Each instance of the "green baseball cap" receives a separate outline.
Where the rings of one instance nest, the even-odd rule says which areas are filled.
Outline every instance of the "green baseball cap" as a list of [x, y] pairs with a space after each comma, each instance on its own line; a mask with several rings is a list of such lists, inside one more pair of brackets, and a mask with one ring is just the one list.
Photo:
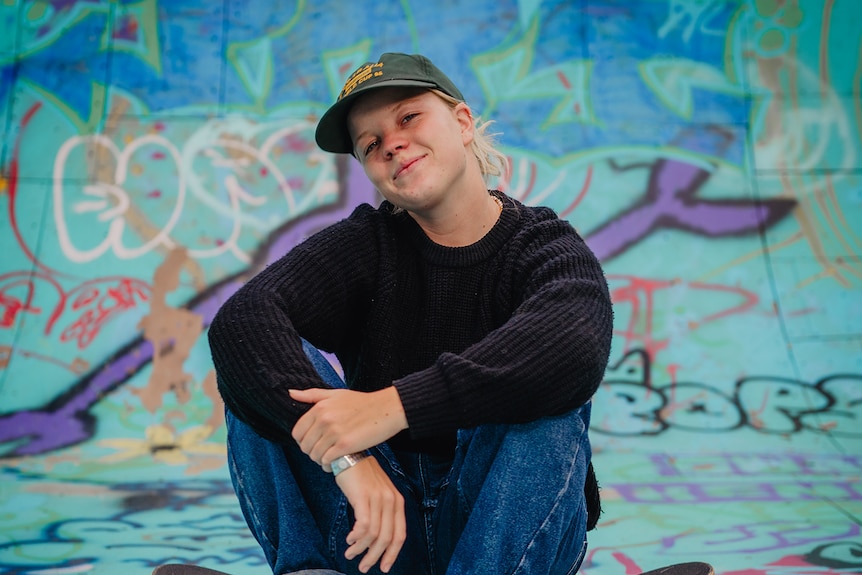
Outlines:
[[400, 53], [383, 53], [377, 62], [367, 62], [354, 71], [348, 78], [337, 100], [322, 116], [316, 129], [315, 138], [319, 147], [326, 151], [336, 153], [353, 153], [353, 144], [347, 126], [347, 117], [350, 109], [358, 97], [367, 92], [376, 88], [391, 87], [416, 87], [439, 90], [457, 100], [464, 101], [464, 97], [451, 80], [426, 57], [418, 54], [411, 55]]

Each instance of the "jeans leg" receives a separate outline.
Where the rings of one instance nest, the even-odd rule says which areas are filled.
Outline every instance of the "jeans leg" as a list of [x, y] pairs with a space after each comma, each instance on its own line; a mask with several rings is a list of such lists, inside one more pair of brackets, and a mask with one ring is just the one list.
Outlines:
[[[337, 541], [345, 541], [350, 525], [346, 500], [330, 474], [326, 473], [292, 442], [283, 445], [268, 441], [260, 436], [228, 410], [226, 416], [229, 472], [246, 522], [263, 550], [269, 564], [276, 575], [306, 569], [334, 568]], [[325, 358], [307, 342], [303, 342], [305, 352], [323, 379], [334, 387], [344, 387], [343, 382]]]
[[276, 444], [261, 437], [227, 410], [226, 419], [228, 434], [228, 464], [231, 477], [246, 522], [263, 550], [267, 560], [276, 575], [302, 569], [330, 567], [333, 555], [332, 540], [341, 531], [346, 538], [347, 532], [346, 502], [331, 475], [326, 473], [295, 446]]
[[458, 446], [449, 485], [441, 500], [437, 518], [436, 539], [440, 562], [438, 572], [453, 575], [491, 573], [502, 575], [550, 574], [567, 575], [577, 572], [585, 552], [587, 515], [583, 489], [591, 452], [588, 436], [590, 408], [588, 404], [567, 414], [518, 425], [487, 425], [459, 431]]
[[[331, 474], [325, 472], [292, 442], [282, 445], [271, 442], [261, 437], [227, 410], [226, 421], [228, 436], [228, 462], [231, 478], [246, 522], [261, 547], [274, 574], [296, 573], [304, 575], [337, 573], [358, 574], [359, 557], [349, 562], [343, 557], [347, 547], [346, 538], [354, 523], [352, 510]], [[405, 497], [408, 538], [390, 574], [395, 575], [419, 575], [428, 573], [427, 547], [422, 528], [421, 497], [395, 455], [385, 443], [370, 450], [389, 477]], [[324, 357], [313, 347], [304, 343], [305, 351], [324, 380], [334, 387], [344, 387], [343, 382]], [[375, 567], [370, 573], [380, 573]]]

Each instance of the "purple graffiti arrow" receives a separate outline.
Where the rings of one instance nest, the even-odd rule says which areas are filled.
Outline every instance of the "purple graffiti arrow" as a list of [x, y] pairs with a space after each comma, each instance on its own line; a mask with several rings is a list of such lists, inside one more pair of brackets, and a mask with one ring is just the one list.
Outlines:
[[637, 203], [589, 233], [585, 239], [600, 260], [607, 261], [617, 256], [658, 229], [669, 228], [682, 230], [709, 237], [741, 236], [762, 232], [789, 214], [796, 204], [795, 200], [780, 198], [762, 200], [730, 199], [706, 200], [695, 197], [698, 190], [710, 176], [710, 171], [678, 160], [661, 159], [652, 164], [646, 193]]
[[[95, 431], [95, 418], [88, 412], [103, 397], [126, 381], [153, 359], [152, 344], [139, 335], [61, 394], [43, 407], [0, 415], [0, 444], [16, 443], [13, 447], [2, 454], [0, 458], [40, 454], [77, 444], [91, 438]], [[377, 193], [356, 163], [340, 156], [337, 160], [340, 188], [339, 199], [333, 204], [322, 207], [282, 226], [271, 234], [266, 242], [259, 248], [251, 265], [238, 273], [214, 285], [192, 298], [184, 307], [203, 317], [204, 326], [208, 326], [221, 304], [262, 267], [272, 262], [314, 232], [348, 216], [356, 206], [363, 202], [374, 203], [378, 201]]]

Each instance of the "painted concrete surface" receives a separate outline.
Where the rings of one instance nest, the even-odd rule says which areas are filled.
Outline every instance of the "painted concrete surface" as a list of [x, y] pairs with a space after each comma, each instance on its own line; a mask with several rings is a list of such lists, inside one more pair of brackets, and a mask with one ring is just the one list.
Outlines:
[[315, 150], [314, 124], [352, 69], [386, 51], [423, 52], [447, 71], [483, 117], [493, 119], [512, 170], [496, 184], [525, 203], [550, 205], [574, 224], [604, 262], [616, 307], [616, 331], [610, 369], [595, 402], [592, 438], [606, 508], [581, 571], [590, 575], [626, 575], [676, 561], [710, 560], [720, 575], [838, 574], [862, 571], [862, 139], [862, 3], [852, 0], [717, 0], [438, 1], [90, 0], [0, 1], [0, 364], [0, 574], [147, 574], [159, 562], [191, 562], [244, 575], [269, 572], [238, 511], [225, 466], [223, 417], [204, 332], [219, 304], [251, 275], [308, 234], [346, 215], [358, 202], [378, 200], [356, 164]]

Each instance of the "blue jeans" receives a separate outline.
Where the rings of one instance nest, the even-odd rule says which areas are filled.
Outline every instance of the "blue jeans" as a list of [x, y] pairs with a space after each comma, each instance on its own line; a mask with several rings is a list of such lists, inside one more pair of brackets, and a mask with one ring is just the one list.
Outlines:
[[[567, 575], [577, 572], [585, 553], [587, 514], [583, 488], [591, 453], [588, 432], [590, 409], [590, 403], [567, 414], [518, 425], [486, 425], [458, 431], [454, 459], [413, 452], [396, 452], [384, 443], [370, 450], [404, 497], [408, 537], [390, 573], [394, 575], [529, 574]], [[332, 477], [307, 457], [293, 441], [283, 445], [265, 440], [227, 411], [229, 471], [245, 518], [276, 575], [315, 569], [358, 575], [359, 558], [349, 562], [344, 556], [347, 535], [353, 524], [352, 510]], [[318, 352], [309, 346], [305, 349], [326, 383], [343, 388], [342, 380]]]

